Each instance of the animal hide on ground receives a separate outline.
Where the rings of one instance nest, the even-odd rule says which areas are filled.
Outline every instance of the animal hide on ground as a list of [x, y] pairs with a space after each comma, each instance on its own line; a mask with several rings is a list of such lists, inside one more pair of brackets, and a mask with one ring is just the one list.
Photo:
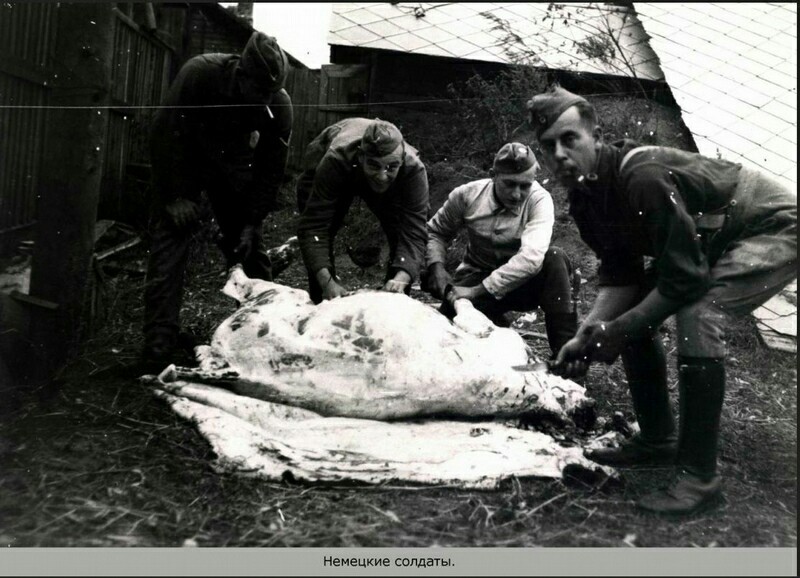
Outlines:
[[454, 324], [429, 306], [402, 295], [374, 291], [358, 293], [314, 306], [305, 292], [264, 281], [248, 279], [238, 267], [232, 273], [224, 291], [240, 303], [240, 309], [217, 328], [210, 346], [198, 347], [199, 368], [170, 367], [150, 381], [178, 413], [194, 421], [218, 454], [221, 466], [277, 479], [285, 475], [309, 481], [356, 480], [373, 484], [392, 480], [493, 488], [504, 476], [560, 476], [565, 463], [595, 468], [581, 456], [580, 448], [563, 448], [547, 435], [503, 424], [496, 419], [542, 415], [565, 422], [593, 406], [578, 384], [543, 372], [520, 372], [511, 368], [529, 361], [524, 341], [513, 330], [497, 328], [473, 308], [460, 304]]
[[321, 416], [310, 411], [238, 395], [217, 387], [179, 382], [160, 385], [156, 391], [180, 415], [194, 422], [218, 456], [217, 469], [278, 480], [287, 478], [298, 481], [335, 483], [350, 482], [377, 484], [390, 482], [457, 486], [462, 488], [493, 489], [505, 478], [529, 476], [559, 478], [566, 466], [595, 470], [602, 469], [584, 458], [579, 447], [563, 447], [546, 434], [492, 421], [418, 420], [388, 423], [374, 420]]

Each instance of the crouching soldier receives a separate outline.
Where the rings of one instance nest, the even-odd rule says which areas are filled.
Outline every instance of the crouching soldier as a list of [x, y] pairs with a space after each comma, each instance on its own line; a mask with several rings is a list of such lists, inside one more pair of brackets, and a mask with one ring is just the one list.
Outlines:
[[354, 199], [360, 198], [377, 217], [389, 241], [389, 260], [383, 290], [409, 293], [411, 282], [417, 277], [424, 255], [426, 235], [425, 224], [429, 207], [427, 172], [414, 148], [405, 142], [398, 128], [389, 122], [359, 118], [350, 118], [329, 126], [309, 144], [306, 152], [305, 169], [297, 184], [298, 207], [301, 213], [298, 226], [298, 239], [308, 274], [310, 296], [315, 303], [344, 295], [346, 291], [335, 274], [334, 240]]
[[[765, 175], [735, 163], [665, 147], [643, 146], [628, 140], [605, 144], [593, 107], [583, 98], [557, 87], [528, 101], [529, 115], [545, 162], [569, 189], [570, 209], [583, 239], [600, 259], [598, 296], [575, 338], [563, 347], [556, 360], [565, 376], [583, 375], [591, 361], [612, 362], [621, 355], [641, 432], [619, 447], [587, 451], [587, 458], [614, 467], [678, 466], [677, 476], [669, 487], [642, 497], [637, 506], [656, 513], [685, 514], [710, 506], [722, 495], [717, 465], [719, 426], [725, 386], [725, 333], [728, 316], [751, 312], [796, 277], [797, 194]], [[656, 330], [671, 314], [676, 317], [680, 416], [678, 431], [670, 407], [665, 354]], [[654, 258], [647, 268], [644, 257]]]
[[[576, 334], [577, 318], [571, 304], [571, 263], [563, 251], [550, 245], [554, 221], [554, 205], [549, 193], [535, 180], [539, 166], [530, 148], [519, 143], [508, 143], [496, 154], [489, 178], [470, 182], [453, 190], [443, 205], [428, 222], [427, 265], [426, 288], [435, 296], [443, 299], [442, 312], [451, 317], [454, 313], [452, 302], [459, 298], [466, 298], [498, 325], [508, 325], [503, 316], [508, 311], [530, 311], [540, 307], [544, 311], [546, 331], [553, 355]], [[463, 260], [451, 278], [444, 265], [448, 245], [463, 227], [468, 231], [468, 243]]]
[[151, 209], [151, 243], [144, 300], [145, 307], [143, 356], [145, 363], [162, 363], [170, 360], [177, 347], [184, 275], [190, 246], [199, 220], [201, 191], [206, 192], [222, 234], [220, 245], [229, 266], [240, 261], [247, 276], [271, 280], [271, 263], [262, 248], [262, 222], [266, 214], [275, 208], [278, 189], [284, 175], [292, 123], [292, 103], [283, 86], [288, 70], [287, 56], [272, 38], [256, 31], [240, 54], [207, 54], [194, 57], [181, 68], [153, 122], [151, 142], [154, 199]]

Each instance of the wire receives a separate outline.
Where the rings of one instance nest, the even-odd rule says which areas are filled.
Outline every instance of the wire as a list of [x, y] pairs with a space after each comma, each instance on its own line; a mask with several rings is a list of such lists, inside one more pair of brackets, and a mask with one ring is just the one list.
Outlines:
[[[37, 109], [80, 110], [140, 110], [165, 109], [209, 109], [230, 108], [263, 107], [263, 104], [227, 104], [225, 105], [171, 105], [167, 106], [155, 105], [117, 105], [87, 106], [77, 105], [67, 106], [45, 105], [0, 105], [0, 109]], [[393, 105], [422, 104], [448, 102], [465, 102], [480, 101], [483, 97], [469, 97], [467, 98], [449, 98], [412, 100], [380, 101], [337, 105], [325, 104], [306, 104], [294, 103], [290, 104], [270, 105], [270, 107], [315, 108], [330, 108], [334, 106], [342, 106], [341, 112], [347, 112], [346, 107], [382, 106]], [[585, 97], [618, 96], [631, 95], [631, 91], [616, 91], [618, 92], [581, 93]], [[531, 97], [510, 97], [503, 100], [507, 102], [516, 101], [526, 101]]]

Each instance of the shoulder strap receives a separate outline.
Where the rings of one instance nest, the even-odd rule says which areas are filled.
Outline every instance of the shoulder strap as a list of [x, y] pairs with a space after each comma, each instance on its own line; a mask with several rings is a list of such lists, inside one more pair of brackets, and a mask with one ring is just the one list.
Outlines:
[[619, 169], [619, 173], [623, 173], [622, 172], [625, 166], [634, 154], [659, 147], [654, 145], [648, 145], [635, 148], [629, 151], [623, 158], [620, 164]]

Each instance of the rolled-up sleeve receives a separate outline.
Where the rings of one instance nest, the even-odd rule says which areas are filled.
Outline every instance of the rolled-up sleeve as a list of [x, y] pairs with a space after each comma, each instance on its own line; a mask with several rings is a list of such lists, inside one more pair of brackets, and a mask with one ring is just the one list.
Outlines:
[[427, 227], [426, 267], [430, 267], [433, 263], [445, 263], [447, 250], [450, 243], [463, 225], [465, 202], [463, 194], [465, 187], [459, 187], [450, 192], [445, 202], [428, 222]]
[[529, 207], [529, 219], [522, 232], [520, 250], [503, 265], [494, 270], [483, 282], [484, 288], [497, 299], [502, 299], [506, 294], [522, 285], [537, 274], [540, 270], [550, 244], [554, 222], [554, 206], [551, 196], [545, 192], [532, 201]]

